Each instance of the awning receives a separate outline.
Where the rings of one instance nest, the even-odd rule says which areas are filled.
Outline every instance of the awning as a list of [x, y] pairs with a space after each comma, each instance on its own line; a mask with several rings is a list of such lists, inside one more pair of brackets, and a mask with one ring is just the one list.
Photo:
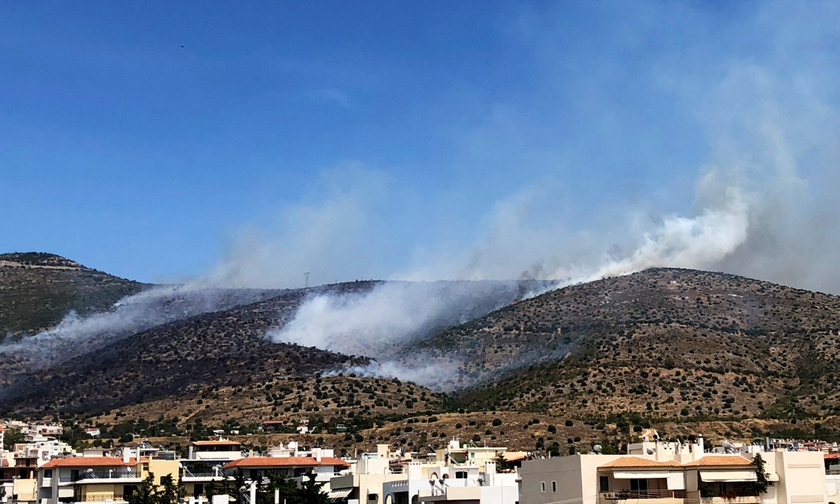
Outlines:
[[679, 471], [616, 471], [612, 473], [615, 479], [667, 479], [666, 486], [668, 490], [685, 490], [685, 480], [683, 472]]
[[614, 471], [612, 476], [616, 479], [664, 479], [669, 477], [669, 472], [641, 471]]
[[329, 500], [336, 500], [345, 498], [353, 491], [352, 487], [347, 489], [343, 489], [331, 490], [328, 495]]
[[753, 482], [757, 480], [757, 476], [755, 470], [727, 470], [723, 471], [700, 471], [700, 478], [705, 482]]

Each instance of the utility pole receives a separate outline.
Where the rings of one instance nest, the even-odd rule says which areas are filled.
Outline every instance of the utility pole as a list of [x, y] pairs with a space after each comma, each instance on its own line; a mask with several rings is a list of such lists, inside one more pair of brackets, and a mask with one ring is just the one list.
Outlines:
[[305, 288], [308, 288], [309, 278], [310, 272], [304, 272], [305, 280]]

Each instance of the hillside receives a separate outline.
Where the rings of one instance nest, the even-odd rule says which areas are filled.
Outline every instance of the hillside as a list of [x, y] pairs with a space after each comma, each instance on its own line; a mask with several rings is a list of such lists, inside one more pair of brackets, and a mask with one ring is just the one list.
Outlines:
[[21, 333], [36, 332], [55, 326], [71, 311], [85, 314], [107, 309], [121, 298], [141, 291], [145, 286], [141, 283], [117, 277], [89, 268], [57, 255], [44, 253], [0, 253], [0, 341], [7, 336]]
[[[833, 371], [839, 363], [840, 297], [800, 290], [732, 275], [680, 269], [655, 269], [560, 289], [509, 305], [517, 289], [500, 283], [465, 287], [469, 294], [452, 298], [463, 306], [450, 306], [424, 325], [435, 329], [428, 338], [400, 342], [386, 355], [397, 356], [391, 368], [419, 369], [434, 363], [440, 369], [438, 387], [451, 390], [448, 396], [405, 381], [352, 375], [381, 355], [356, 356], [298, 345], [272, 342], [265, 333], [288, 325], [304, 302], [320, 294], [334, 295], [351, 305], [376, 290], [382, 282], [355, 282], [298, 290], [255, 293], [257, 300], [147, 328], [18, 379], [14, 385], [0, 390], [0, 414], [41, 415], [58, 411], [96, 422], [117, 423], [129, 419], [177, 417], [182, 427], [200, 421], [209, 426], [234, 420], [250, 424], [272, 419], [292, 423], [301, 418], [353, 419], [354, 429], [368, 441], [439, 442], [444, 435], [488, 436], [521, 446], [540, 441], [585, 447], [586, 435], [614, 443], [629, 439], [631, 426], [656, 424], [681, 433], [684, 425], [716, 421], [722, 435], [750, 436], [758, 432], [790, 432], [805, 426], [813, 432], [840, 424], [840, 397]], [[445, 418], [425, 440], [406, 428], [414, 415]], [[532, 427], [536, 419], [556, 424], [557, 432], [545, 438], [542, 427]], [[460, 325], [448, 325], [494, 306], [505, 307]], [[505, 425], [517, 425], [529, 434], [489, 424], [486, 415], [498, 416]], [[735, 430], [732, 423], [749, 417], [752, 427]], [[443, 283], [441, 292], [458, 292], [462, 287]], [[366, 427], [373, 420], [390, 423], [384, 427]], [[165, 298], [166, 307], [186, 303]], [[482, 417], [472, 425], [458, 420]], [[357, 441], [341, 439], [347, 449]], [[429, 284], [417, 290], [427, 297]], [[166, 308], [171, 312], [188, 314], [180, 308]], [[385, 293], [404, 291], [400, 284]], [[587, 427], [579, 435], [578, 421]]]
[[458, 397], [464, 406], [475, 409], [496, 408], [547, 413], [606, 416], [624, 411], [637, 411], [660, 417], [668, 417], [805, 416], [840, 412], [840, 399], [833, 371], [838, 363], [840, 297], [800, 290], [732, 275], [677, 269], [652, 269], [639, 273], [555, 290], [438, 334], [403, 353], [403, 362], [410, 366], [416, 355], [450, 362], [458, 371], [445, 385], [464, 390]]
[[[171, 397], [177, 398], [186, 393], [202, 393], [214, 387], [234, 387], [269, 381], [274, 377], [293, 377], [308, 376], [344, 365], [365, 365], [367, 358], [350, 357], [301, 346], [272, 343], [263, 336], [267, 329], [280, 327], [293, 313], [308, 292], [299, 289], [270, 299], [217, 312], [208, 313], [154, 327], [127, 337], [57, 365], [32, 373], [0, 391], [0, 408], [7, 410], [12, 403], [15, 409], [31, 411], [57, 408], [62, 411], [95, 411]], [[369, 283], [359, 282], [335, 287], [344, 291], [370, 289]]]

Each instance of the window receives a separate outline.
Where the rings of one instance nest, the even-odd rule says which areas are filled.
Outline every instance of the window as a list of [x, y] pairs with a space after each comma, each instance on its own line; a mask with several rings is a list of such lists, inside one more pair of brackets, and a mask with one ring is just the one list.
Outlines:
[[647, 479], [631, 479], [630, 482], [631, 491], [647, 492], [648, 488], [648, 483]]
[[541, 483], [540, 481], [540, 491], [543, 493], [547, 492], [546, 491], [546, 484], [543, 480]]
[[44, 472], [44, 478], [50, 478], [53, 476], [53, 472], [52, 469], [45, 469]]
[[468, 472], [464, 471], [457, 471], [455, 474], [455, 478], [458, 479], [467, 479], [468, 475]]
[[609, 477], [607, 476], [600, 476], [599, 479], [599, 488], [600, 492], [608, 492], [609, 490]]
[[556, 481], [552, 481], [551, 483], [552, 493], [556, 493], [557, 491], [557, 483]]

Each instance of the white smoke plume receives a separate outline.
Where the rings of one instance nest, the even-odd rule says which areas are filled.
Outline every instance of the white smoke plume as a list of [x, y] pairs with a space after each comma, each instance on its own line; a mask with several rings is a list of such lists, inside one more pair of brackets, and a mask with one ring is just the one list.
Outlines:
[[81, 316], [74, 311], [65, 316], [59, 324], [52, 328], [19, 340], [0, 344], [0, 353], [13, 354], [38, 354], [41, 366], [61, 360], [65, 360], [100, 345], [109, 343], [121, 337], [136, 333], [157, 325], [231, 307], [238, 304], [253, 302], [268, 296], [269, 292], [246, 289], [238, 290], [210, 288], [192, 284], [181, 286], [158, 286], [124, 298], [113, 305], [110, 311]]
[[441, 360], [422, 356], [419, 360], [425, 361], [423, 365], [410, 365], [392, 360], [378, 361], [374, 360], [366, 366], [353, 366], [330, 372], [326, 375], [351, 374], [368, 377], [391, 378], [397, 378], [423, 385], [438, 388], [440, 384], [450, 382], [456, 377], [458, 370], [458, 360]]
[[408, 367], [389, 360], [391, 356], [412, 343], [452, 325], [461, 324], [520, 299], [523, 294], [541, 286], [538, 282], [522, 281], [499, 282], [489, 281], [451, 282], [395, 282], [383, 282], [369, 292], [361, 294], [323, 294], [312, 297], [302, 304], [292, 319], [282, 329], [269, 332], [267, 336], [273, 340], [316, 347], [346, 354], [371, 356], [378, 360], [369, 366], [341, 371], [369, 375], [396, 377], [424, 384], [438, 383], [445, 368], [454, 373], [455, 366], [438, 366], [430, 361], [421, 367]]

